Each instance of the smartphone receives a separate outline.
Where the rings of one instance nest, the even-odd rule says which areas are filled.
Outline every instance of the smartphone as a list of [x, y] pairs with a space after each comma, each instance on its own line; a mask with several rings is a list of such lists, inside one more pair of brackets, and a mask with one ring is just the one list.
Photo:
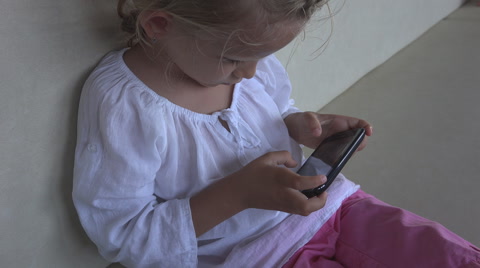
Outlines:
[[361, 143], [365, 136], [365, 129], [361, 128], [358, 128], [337, 133], [327, 138], [320, 144], [297, 172], [299, 174], [305, 176], [313, 176], [321, 174], [326, 175], [327, 179], [327, 182], [315, 188], [301, 191], [309, 198], [320, 195], [322, 193], [329, 187]]

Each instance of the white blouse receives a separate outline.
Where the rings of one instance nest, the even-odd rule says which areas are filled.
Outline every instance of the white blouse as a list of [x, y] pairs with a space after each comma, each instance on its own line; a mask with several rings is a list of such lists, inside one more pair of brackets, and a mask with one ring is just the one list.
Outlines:
[[[289, 114], [298, 111], [289, 99], [291, 88], [286, 72], [273, 55], [259, 62], [255, 77], [235, 84], [232, 107], [209, 115], [196, 113], [176, 105], [155, 93], [144, 84], [128, 69], [123, 60], [124, 49], [107, 54], [87, 80], [83, 89], [79, 108], [78, 129], [74, 176], [73, 199], [82, 224], [91, 240], [96, 244], [102, 256], [111, 261], [120, 262], [129, 267], [211, 267], [244, 262], [248, 265], [281, 265], [300, 247], [305, 244], [338, 207], [341, 201], [357, 189], [355, 185], [341, 176], [330, 189], [334, 194], [330, 193], [326, 207], [308, 217], [296, 216], [281, 212], [256, 209], [248, 209], [223, 222], [196, 239], [188, 199], [212, 183], [240, 169], [251, 161], [268, 152], [287, 149], [299, 164], [302, 160], [302, 149], [289, 135], [283, 120]], [[296, 235], [280, 235], [284, 228], [289, 228], [289, 221], [295, 221], [295, 228], [305, 229]], [[263, 254], [257, 250], [259, 245], [272, 247]], [[227, 122], [230, 131], [226, 130], [220, 122], [219, 118]]]

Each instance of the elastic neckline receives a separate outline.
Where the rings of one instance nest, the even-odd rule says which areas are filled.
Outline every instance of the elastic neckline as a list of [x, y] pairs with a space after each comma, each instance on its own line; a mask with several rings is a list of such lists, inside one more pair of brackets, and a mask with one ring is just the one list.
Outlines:
[[218, 120], [218, 118], [223, 112], [231, 110], [237, 110], [238, 97], [243, 87], [244, 79], [238, 83], [234, 85], [232, 100], [230, 107], [210, 114], [199, 113], [178, 105], [170, 101], [166, 98], [160, 95], [152, 89], [150, 88], [134, 74], [126, 64], [123, 58], [124, 53], [131, 48], [124, 48], [116, 52], [116, 61], [119, 62], [119, 69], [124, 72], [127, 77], [133, 81], [135, 81], [140, 87], [136, 87], [147, 93], [155, 99], [157, 103], [161, 104], [165, 106], [174, 113], [183, 114], [189, 117], [197, 120], [208, 121], [216, 123]]

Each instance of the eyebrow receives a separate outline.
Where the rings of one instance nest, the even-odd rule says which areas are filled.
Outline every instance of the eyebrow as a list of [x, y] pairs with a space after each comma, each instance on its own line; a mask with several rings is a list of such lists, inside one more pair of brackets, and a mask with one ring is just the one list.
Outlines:
[[224, 53], [219, 56], [221, 58], [226, 58], [230, 60], [239, 61], [258, 61], [274, 53], [275, 52], [267, 53], [263, 53], [256, 55], [252, 56], [248, 56], [238, 55], [237, 53], [233, 54], [228, 54], [228, 52], [226, 53]]

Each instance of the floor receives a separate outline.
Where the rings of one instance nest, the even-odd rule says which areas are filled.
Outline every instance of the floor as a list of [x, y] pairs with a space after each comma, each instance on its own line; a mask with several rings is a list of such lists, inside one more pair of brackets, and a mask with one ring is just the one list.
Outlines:
[[427, 218], [437, 221], [474, 244], [480, 247], [480, 107], [478, 103], [480, 99], [480, 8], [479, 1], [471, 1], [440, 22], [417, 40], [363, 78], [346, 92], [322, 109], [321, 112], [343, 114], [363, 118], [372, 123], [374, 127], [374, 136], [369, 139], [369, 144], [365, 150], [352, 158], [344, 170], [347, 176], [361, 185], [364, 190], [391, 204], [405, 208]]

